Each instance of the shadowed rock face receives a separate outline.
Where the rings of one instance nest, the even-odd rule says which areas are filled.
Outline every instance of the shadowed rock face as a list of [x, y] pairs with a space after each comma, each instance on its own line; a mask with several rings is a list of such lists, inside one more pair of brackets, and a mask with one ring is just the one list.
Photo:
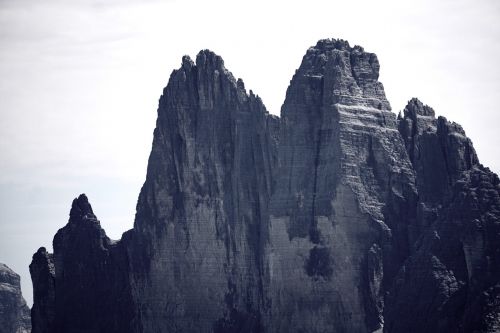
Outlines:
[[404, 111], [404, 116], [399, 119], [400, 130], [406, 144], [410, 158], [417, 174], [417, 185], [419, 194], [417, 227], [411, 236], [416, 240], [413, 244], [414, 251], [402, 267], [393, 285], [389, 290], [385, 310], [385, 331], [390, 332], [497, 332], [500, 328], [500, 273], [498, 263], [500, 256], [500, 189], [498, 177], [488, 169], [480, 165], [471, 142], [466, 136], [460, 125], [448, 122], [444, 117], [434, 118], [434, 110], [413, 98]]
[[17, 274], [4, 264], [0, 263], [0, 333], [27, 333], [31, 332], [30, 310], [25, 301], [21, 293], [20, 278], [18, 274]]
[[500, 328], [500, 189], [498, 176], [482, 166], [474, 166], [471, 170], [464, 172], [461, 179], [456, 182], [449, 198], [438, 212], [438, 217], [416, 244], [416, 251], [405, 263], [397, 277], [386, 305], [385, 328], [387, 332], [498, 332]]
[[128, 275], [129, 268], [126, 253], [121, 242], [113, 242], [106, 235], [95, 215], [85, 195], [81, 195], [73, 201], [68, 224], [57, 232], [53, 240], [54, 254], [48, 254], [43, 247], [35, 253], [30, 269], [34, 287], [33, 324], [33, 333], [44, 332], [122, 332], [130, 331], [135, 308], [132, 300]]
[[[480, 165], [471, 143], [459, 125], [435, 117], [433, 109], [413, 98], [398, 119], [392, 112], [379, 79], [379, 65], [376, 55], [341, 40], [321, 40], [307, 51], [288, 88], [280, 119], [269, 114], [258, 96], [246, 91], [242, 80], [233, 78], [220, 57], [207, 50], [199, 52], [194, 62], [186, 55], [179, 70], [174, 70], [159, 102], [158, 116], [146, 178], [138, 199], [135, 226], [116, 242], [107, 238], [84, 195], [74, 200], [68, 224], [55, 235], [53, 256], [42, 247], [34, 256], [30, 269], [34, 286], [33, 332], [370, 332], [382, 328], [386, 332], [431, 331], [493, 331], [498, 328], [498, 231], [498, 177]], [[420, 322], [412, 327], [415, 312]]]
[[198, 53], [195, 63], [185, 56], [181, 68], [173, 72], [159, 102], [158, 117], [145, 183], [139, 196], [134, 230], [129, 235], [129, 255], [132, 260], [133, 283], [140, 292], [135, 294], [143, 329], [148, 332], [172, 332], [178, 330], [198, 332], [212, 331], [223, 332], [260, 330], [261, 322], [262, 283], [260, 278], [262, 269], [261, 234], [268, 218], [268, 206], [273, 184], [273, 172], [276, 159], [278, 118], [268, 114], [260, 98], [246, 91], [241, 80], [236, 81], [219, 56], [207, 50]]
[[410, 100], [403, 112], [403, 116], [399, 116], [399, 128], [411, 161], [417, 176], [417, 184], [419, 199], [416, 224], [410, 231], [411, 242], [413, 245], [421, 233], [435, 220], [438, 208], [450, 193], [455, 182], [461, 178], [464, 171], [470, 170], [473, 166], [479, 164], [478, 159], [470, 139], [466, 137], [465, 133], [461, 126], [452, 122], [448, 122], [446, 118], [442, 117], [435, 118], [435, 111], [415, 98]]

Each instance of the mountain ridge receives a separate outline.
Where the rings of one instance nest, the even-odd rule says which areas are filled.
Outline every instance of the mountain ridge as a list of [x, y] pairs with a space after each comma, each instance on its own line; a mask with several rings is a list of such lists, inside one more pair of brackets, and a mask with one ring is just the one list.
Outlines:
[[[463, 261], [440, 263], [452, 265], [456, 271], [439, 276], [457, 281], [454, 289], [438, 287], [441, 280], [427, 280], [425, 285], [440, 295], [448, 293], [440, 304], [462, 315], [449, 316], [449, 312], [430, 307], [411, 292], [415, 279], [402, 273], [408, 270], [430, 274], [438, 269], [431, 263], [416, 267], [411, 263], [428, 257], [435, 241], [431, 236], [449, 224], [447, 206], [459, 205], [449, 198], [466, 196], [466, 202], [476, 201], [478, 181], [488, 194], [478, 201], [486, 206], [476, 211], [476, 204], [464, 205], [464, 216], [482, 216], [475, 233], [477, 239], [485, 237], [480, 228], [497, 228], [498, 177], [480, 165], [471, 143], [459, 126], [441, 117], [435, 119], [434, 111], [416, 99], [410, 100], [402, 115], [395, 116], [378, 79], [380, 66], [376, 55], [342, 40], [328, 39], [308, 49], [287, 90], [280, 118], [269, 114], [261, 99], [225, 68], [222, 58], [209, 50], [201, 50], [194, 61], [184, 55], [180, 69], [173, 71], [159, 102], [158, 115], [146, 179], [139, 196], [134, 228], [124, 233], [121, 240], [113, 243], [107, 238], [84, 195], [74, 200], [68, 225], [59, 230], [54, 240], [54, 256], [40, 248], [30, 266], [35, 292], [32, 332], [171, 332], [178, 331], [219, 332], [309, 332], [332, 331], [369, 332], [382, 328], [386, 332], [418, 331], [426, 327], [411, 326], [411, 301], [419, 313], [435, 310], [434, 329], [459, 331], [495, 329], [500, 308], [495, 303], [497, 271], [483, 262], [486, 255], [496, 258], [494, 246], [500, 237], [465, 241], [448, 230], [450, 237], [442, 242], [466, 249]], [[472, 266], [482, 267], [490, 275], [485, 279], [459, 272], [469, 272]], [[460, 295], [466, 292], [479, 296], [486, 288], [488, 295], [471, 303]], [[433, 256], [449, 258], [449, 253], [439, 253]], [[476, 287], [462, 288], [473, 283]]]

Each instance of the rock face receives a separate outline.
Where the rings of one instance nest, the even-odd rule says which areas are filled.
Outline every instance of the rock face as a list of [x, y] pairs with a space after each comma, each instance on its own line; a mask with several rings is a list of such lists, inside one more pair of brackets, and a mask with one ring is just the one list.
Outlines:
[[410, 232], [411, 244], [414, 244], [416, 240], [424, 229], [435, 220], [438, 208], [450, 193], [454, 185], [462, 176], [463, 172], [469, 170], [479, 162], [471, 141], [467, 136], [459, 124], [449, 122], [443, 117], [435, 118], [435, 111], [415, 98], [410, 100], [403, 112], [403, 117], [399, 116], [399, 129], [404, 140], [408, 154], [417, 176], [417, 185], [419, 197], [417, 223]]
[[199, 52], [195, 62], [184, 56], [180, 70], [174, 70], [159, 102], [158, 117], [145, 182], [138, 199], [135, 226], [116, 242], [107, 238], [84, 195], [74, 200], [68, 224], [55, 235], [53, 256], [42, 247], [34, 256], [30, 269], [34, 286], [33, 332], [371, 332], [382, 329], [386, 332], [459, 331], [491, 332], [500, 329], [499, 209], [498, 177], [480, 165], [470, 141], [460, 126], [436, 115], [432, 109], [413, 98], [399, 117], [392, 113], [379, 77], [379, 65], [376, 55], [341, 40], [321, 40], [307, 51], [289, 86], [280, 119], [269, 114], [258, 96], [246, 91], [242, 80], [233, 78], [220, 57], [207, 50]]
[[17, 274], [4, 264], [0, 263], [0, 333], [27, 333], [31, 332], [30, 310], [22, 296], [20, 284], [20, 276]]
[[498, 332], [500, 327], [500, 188], [498, 176], [481, 166], [475, 166], [470, 170], [464, 173], [461, 179], [456, 182], [451, 195], [443, 208], [439, 210], [437, 219], [416, 244], [417, 252], [408, 259], [398, 275], [390, 292], [390, 299], [386, 307], [386, 332]]
[[272, 197], [268, 244], [266, 250], [268, 289], [267, 295], [270, 300], [270, 331], [293, 332], [321, 332], [328, 331], [367, 332], [379, 328], [383, 301], [383, 292], [381, 288], [393, 274], [409, 250], [405, 235], [416, 198], [414, 173], [398, 130], [396, 115], [392, 113], [381, 83], [377, 81], [379, 73], [379, 64], [376, 56], [357, 46], [352, 48], [345, 41], [320, 41], [316, 46], [308, 50], [288, 89], [282, 112], [282, 124], [279, 154], [280, 165], [276, 189]]
[[44, 248], [40, 248], [34, 256], [30, 269], [34, 290], [34, 303], [32, 311], [33, 325], [33, 332], [125, 332], [129, 330], [135, 309], [130, 290], [128, 260], [122, 242], [111, 242], [100, 225], [85, 195], [81, 196], [73, 201], [68, 224], [57, 232], [53, 240], [54, 254], [48, 254]]
[[142, 328], [146, 332], [169, 332], [180, 331], [200, 332], [259, 331], [263, 284], [260, 278], [262, 269], [261, 234], [268, 218], [268, 206], [271, 194], [274, 168], [276, 160], [278, 118], [268, 114], [260, 98], [246, 91], [241, 80], [237, 81], [225, 67], [222, 58], [206, 50], [199, 53], [195, 62], [184, 56], [181, 69], [173, 72], [159, 102], [158, 117], [145, 183], [139, 196], [134, 230], [126, 235], [132, 270], [132, 283], [135, 287], [135, 297]]
[[500, 272], [498, 262], [500, 255], [500, 189], [498, 176], [480, 165], [471, 142], [458, 124], [451, 123], [442, 117], [435, 119], [433, 110], [414, 98], [404, 110], [404, 117], [400, 117], [400, 129], [408, 150], [409, 155], [417, 174], [417, 185], [419, 193], [418, 216], [420, 236], [413, 245], [415, 250], [402, 267], [388, 295], [385, 310], [385, 331], [390, 332], [495, 332], [500, 331]]

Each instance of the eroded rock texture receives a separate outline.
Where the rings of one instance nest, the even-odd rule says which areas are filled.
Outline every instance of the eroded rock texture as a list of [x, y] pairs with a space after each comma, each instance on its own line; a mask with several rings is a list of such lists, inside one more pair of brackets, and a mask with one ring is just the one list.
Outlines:
[[462, 178], [455, 183], [450, 197], [438, 214], [437, 219], [416, 244], [416, 253], [409, 258], [401, 270], [390, 293], [390, 299], [386, 307], [386, 320], [385, 331], [390, 332], [498, 332], [500, 327], [500, 188], [498, 176], [482, 166], [476, 166], [462, 174]]
[[444, 117], [434, 118], [434, 110], [413, 98], [404, 111], [404, 117], [400, 117], [400, 129], [416, 172], [419, 196], [418, 209], [418, 230], [414, 230], [414, 252], [404, 264], [388, 293], [385, 311], [385, 331], [390, 332], [495, 332], [500, 331], [500, 267], [498, 263], [500, 252], [500, 189], [497, 175], [480, 165], [471, 142], [459, 124], [448, 122]]
[[464, 171], [469, 170], [479, 162], [471, 141], [466, 135], [461, 126], [442, 117], [435, 118], [435, 113], [433, 109], [414, 98], [408, 103], [399, 119], [399, 129], [404, 140], [408, 154], [417, 175], [417, 184], [419, 199], [417, 217], [417, 223], [410, 231], [412, 245], [424, 229], [435, 220], [438, 208], [449, 194], [456, 181], [461, 178]]
[[189, 57], [184, 57], [181, 68], [173, 72], [160, 100], [157, 125], [145, 183], [140, 193], [134, 230], [128, 235], [134, 290], [142, 326], [145, 332], [173, 332], [178, 330], [196, 332], [220, 332], [257, 331], [261, 329], [260, 313], [262, 296], [261, 272], [262, 268], [261, 233], [268, 216], [268, 205], [273, 184], [273, 171], [276, 160], [278, 118], [268, 114], [260, 98], [246, 91], [241, 80], [236, 81], [219, 56], [207, 50], [198, 53], [195, 64]]
[[268, 290], [271, 331], [301, 331], [318, 332], [331, 331], [366, 332], [379, 328], [383, 303], [384, 275], [392, 276], [408, 250], [406, 234], [416, 196], [413, 171], [397, 128], [396, 116], [391, 111], [382, 86], [378, 81], [379, 67], [377, 57], [358, 46], [351, 48], [345, 41], [321, 41], [314, 47], [309, 49], [290, 84], [282, 110], [282, 123], [277, 187], [272, 197], [268, 244], [266, 254], [269, 281]]
[[30, 310], [22, 296], [20, 282], [20, 276], [17, 274], [4, 264], [0, 263], [0, 333], [27, 333], [31, 332], [31, 327]]
[[382, 329], [388, 332], [499, 330], [498, 222], [498, 177], [480, 165], [471, 143], [460, 126], [435, 115], [432, 109], [413, 98], [399, 118], [392, 112], [379, 79], [379, 64], [376, 55], [341, 40], [322, 40], [308, 50], [288, 87], [280, 118], [268, 114], [262, 102], [226, 69], [221, 58], [208, 50], [199, 52], [195, 62], [184, 56], [181, 68], [174, 70], [159, 102], [158, 117], [145, 182], [138, 199], [135, 226], [117, 242], [107, 238], [84, 195], [74, 201], [68, 224], [54, 237], [54, 255], [42, 248], [34, 255], [31, 270], [34, 285], [33, 332], [370, 332]]

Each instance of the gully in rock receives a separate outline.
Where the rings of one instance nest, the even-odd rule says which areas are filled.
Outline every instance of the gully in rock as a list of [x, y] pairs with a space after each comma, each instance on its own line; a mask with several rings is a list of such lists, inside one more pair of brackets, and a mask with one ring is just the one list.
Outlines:
[[42, 248], [34, 255], [30, 268], [35, 294], [32, 316], [33, 332], [371, 332], [492, 332], [500, 330], [500, 184], [497, 176], [479, 163], [473, 147], [460, 126], [441, 117], [417, 99], [412, 99], [399, 116], [393, 113], [379, 78], [380, 66], [376, 55], [343, 40], [327, 39], [308, 49], [286, 92], [280, 118], [270, 115], [259, 97], [250, 91], [225, 68], [222, 58], [208, 50], [200, 51], [195, 60], [183, 56], [181, 67], [173, 72], [161, 96], [146, 179], [139, 195], [134, 226], [118, 242], [108, 239], [84, 194], [74, 200], [67, 225], [55, 234], [53, 255]]

